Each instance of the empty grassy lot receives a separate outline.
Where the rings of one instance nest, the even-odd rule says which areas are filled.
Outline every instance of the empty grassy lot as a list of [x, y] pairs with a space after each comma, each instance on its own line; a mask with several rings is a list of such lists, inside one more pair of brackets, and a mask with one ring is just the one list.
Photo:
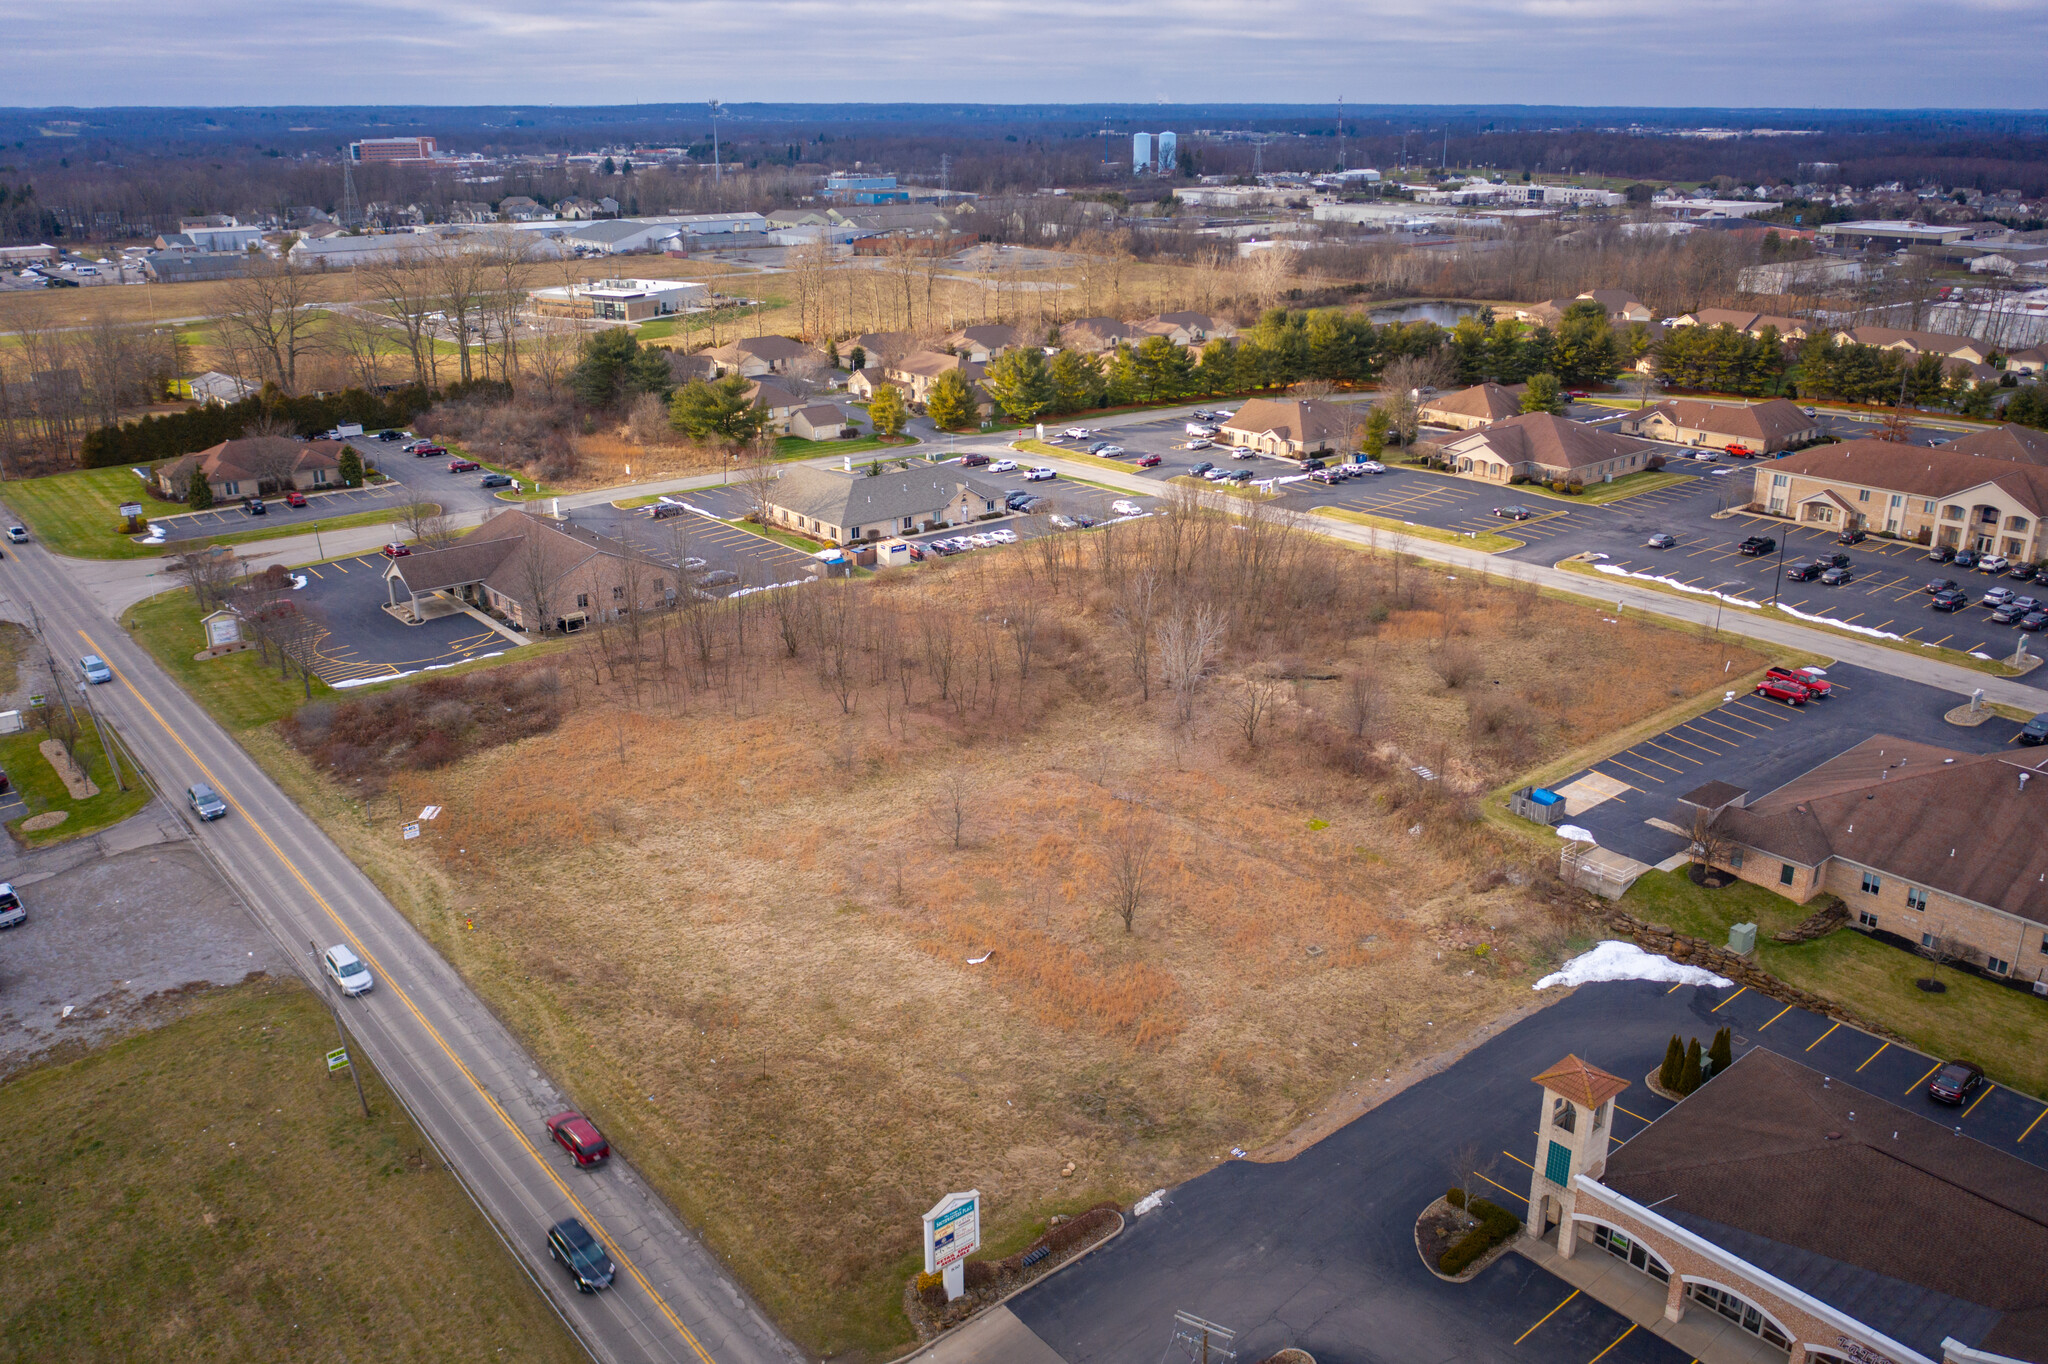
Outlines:
[[[1782, 979], [1836, 1000], [1897, 1032], [1931, 1055], [1973, 1059], [1999, 1082], [2048, 1099], [2048, 1053], [2039, 1045], [2045, 1005], [2033, 996], [1955, 969], [1936, 969], [1930, 961], [1846, 927], [1813, 942], [1788, 946], [1771, 941], [1771, 935], [1804, 919], [1812, 910], [1744, 881], [1716, 891], [1694, 886], [1683, 873], [1650, 872], [1637, 881], [1620, 906], [1637, 916], [1716, 943], [1725, 943], [1731, 923], [1756, 922], [1760, 964]], [[1942, 994], [1923, 993], [1914, 981], [1935, 975], [1948, 986]]]
[[183, 1017], [71, 1063], [29, 1072], [0, 1087], [0, 1122], [14, 1137], [0, 1156], [0, 1191], [7, 1195], [8, 1291], [0, 1296], [0, 1335], [9, 1358], [61, 1360], [442, 1360], [574, 1361], [586, 1358], [373, 1071], [359, 1061], [373, 1116], [366, 1122], [346, 1074], [329, 1075], [322, 1056], [338, 1042], [324, 1001], [298, 983], [260, 980], [193, 999]]
[[1310, 509], [1310, 515], [1330, 518], [1378, 530], [1456, 545], [1489, 553], [1494, 553], [1522, 547], [1525, 542], [1508, 535], [1491, 532], [1472, 534], [1336, 507], [1319, 506]]
[[[96, 726], [81, 707], [78, 713], [81, 732], [75, 751], [89, 778], [99, 787], [99, 794], [75, 801], [38, 745], [51, 737], [37, 725], [15, 734], [0, 736], [0, 763], [27, 805], [25, 813], [9, 823], [8, 828], [25, 847], [40, 847], [69, 840], [110, 826], [140, 810], [150, 797], [132, 766], [123, 761], [121, 771], [127, 790], [115, 782], [111, 760]], [[67, 813], [64, 821], [48, 829], [23, 830], [22, 821], [59, 809]]]

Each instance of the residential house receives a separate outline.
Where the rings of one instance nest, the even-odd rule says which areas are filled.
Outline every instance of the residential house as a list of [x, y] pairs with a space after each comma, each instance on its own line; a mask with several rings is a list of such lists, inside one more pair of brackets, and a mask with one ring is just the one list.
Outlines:
[[871, 401], [877, 389], [884, 387], [894, 388], [901, 394], [906, 403], [912, 401], [912, 389], [908, 383], [888, 378], [878, 366], [872, 365], [851, 373], [847, 381], [846, 388], [848, 395], [863, 402]]
[[1145, 339], [1149, 333], [1131, 323], [1108, 317], [1090, 317], [1059, 324], [1059, 345], [1065, 349], [1091, 355], [1112, 351], [1120, 344], [1129, 343], [1134, 345]]
[[231, 440], [174, 460], [155, 471], [156, 486], [167, 497], [182, 500], [189, 495], [194, 468], [202, 469], [216, 501], [258, 496], [290, 488], [301, 492], [340, 487], [339, 457], [350, 444], [337, 441], [305, 441], [273, 436]]
[[1486, 382], [1455, 392], [1437, 395], [1425, 401], [1418, 410], [1419, 420], [1428, 424], [1468, 430], [1521, 414], [1521, 399], [1527, 388], [1526, 384], [1506, 386]]
[[788, 421], [789, 434], [806, 440], [821, 441], [840, 439], [848, 433], [848, 422], [840, 408], [833, 403], [805, 405], [792, 414]]
[[737, 340], [705, 352], [718, 367], [720, 374], [737, 372], [751, 378], [767, 374], [785, 374], [823, 371], [827, 367], [823, 351], [784, 336], [770, 335]]
[[1716, 865], [1801, 903], [1823, 893], [1837, 894], [1856, 914], [1853, 926], [1916, 947], [1944, 946], [1993, 975], [2030, 981], [2048, 979], [2048, 755], [2024, 750], [1971, 754], [1881, 735], [1869, 738], [1750, 804], [1737, 797], [1712, 814], [1710, 851]]
[[1997, 348], [1966, 336], [1917, 330], [1866, 326], [1837, 331], [1835, 338], [1840, 345], [1851, 343], [1883, 349], [1901, 350], [1912, 356], [1932, 353], [1978, 365], [1986, 364]]
[[1132, 325], [1144, 334], [1164, 336], [1180, 347], [1202, 346], [1209, 342], [1234, 337], [1237, 330], [1226, 320], [1206, 314], [1184, 311], [1154, 315], [1138, 321]]
[[2048, 347], [2035, 346], [2006, 355], [2006, 371], [2024, 376], [2039, 376], [2048, 365]]
[[1313, 399], [1253, 399], [1241, 403], [1234, 415], [1219, 425], [1220, 439], [1273, 455], [1301, 457], [1324, 452], [1349, 453], [1364, 415], [1362, 407]]
[[1863, 528], [1912, 540], [2036, 561], [2046, 554], [2039, 521], [2048, 511], [2048, 466], [2017, 460], [1861, 438], [1802, 451], [1757, 469], [1753, 500], [1760, 510], [1804, 524], [1841, 530]]
[[1442, 453], [1452, 473], [1505, 485], [1517, 475], [1534, 481], [1591, 483], [1608, 481], [1643, 469], [1646, 460], [1657, 452], [1653, 445], [1547, 413], [1530, 413], [1494, 422], [1443, 444]]
[[591, 200], [577, 196], [571, 196], [558, 202], [555, 207], [556, 217], [565, 220], [587, 221], [600, 215], [597, 205]]
[[552, 216], [547, 208], [529, 196], [513, 195], [501, 199], [498, 204], [499, 215], [505, 220], [515, 222], [531, 222], [544, 220]]
[[397, 609], [402, 594], [416, 620], [422, 598], [439, 595], [494, 614], [525, 631], [570, 631], [635, 610], [649, 610], [673, 603], [683, 585], [675, 569], [616, 540], [567, 522], [552, 521], [519, 508], [500, 512], [450, 547], [420, 550], [389, 561], [384, 571], [388, 604]]
[[719, 370], [716, 362], [703, 352], [685, 353], [671, 349], [666, 353], [671, 374], [677, 384], [681, 385], [700, 380], [708, 382], [719, 377]]
[[754, 407], [762, 409], [768, 413], [770, 429], [778, 434], [789, 434], [791, 419], [806, 405], [806, 399], [776, 384], [757, 380], [747, 389], [747, 395]]
[[1535, 1078], [1540, 1096], [1521, 1251], [1539, 1264], [1578, 1263], [1566, 1275], [1645, 1332], [1696, 1342], [1683, 1351], [1710, 1360], [1779, 1360], [1795, 1364], [2007, 1364], [2048, 1359], [2048, 1171], [1993, 1144], [1959, 1137], [1951, 1124], [1873, 1093], [1865, 1077], [1830, 1075], [1764, 1046], [1750, 1046], [1709, 1082], [1617, 1146], [1618, 1097], [1631, 1083], [1569, 1055]]
[[1808, 335], [1807, 325], [1800, 319], [1737, 309], [1705, 308], [1681, 315], [1670, 322], [1671, 327], [1699, 326], [1704, 327], [1727, 326], [1740, 333], [1754, 337], [1759, 335], [1767, 328], [1773, 328], [1782, 341], [1803, 341]]
[[2048, 431], [2012, 424], [1978, 430], [1949, 441], [1943, 448], [1953, 452], [2048, 465]]
[[965, 359], [983, 364], [1020, 344], [1018, 329], [1006, 324], [985, 324], [960, 328], [941, 339], [941, 347], [949, 348]]
[[1508, 309], [1517, 319], [1555, 328], [1572, 305], [1588, 300], [1600, 302], [1611, 324], [1621, 327], [1638, 322], [1647, 323], [1655, 320], [1654, 311], [1625, 290], [1596, 289], [1583, 292], [1573, 297], [1553, 299], [1534, 304]]
[[849, 357], [852, 350], [858, 347], [863, 353], [863, 357], [869, 365], [879, 365], [921, 349], [914, 334], [909, 332], [875, 332], [859, 334], [839, 346], [841, 357]]
[[444, 222], [451, 224], [479, 224], [497, 222], [497, 215], [489, 204], [484, 202], [455, 200], [448, 203], [441, 216]]
[[958, 370], [973, 385], [978, 384], [985, 369], [984, 364], [963, 356], [931, 351], [919, 351], [887, 363], [883, 367], [883, 377], [906, 385], [913, 402], [926, 403], [932, 385], [942, 373]]
[[815, 538], [842, 543], [913, 533], [943, 524], [959, 524], [1002, 511], [1008, 490], [1002, 485], [970, 477], [945, 467], [875, 476], [799, 465], [785, 468], [766, 498], [772, 521]]
[[1627, 434], [1670, 443], [1725, 450], [1737, 445], [1756, 453], [1772, 454], [1816, 441], [1824, 433], [1817, 418], [1808, 416], [1798, 404], [1782, 398], [1752, 404], [1715, 402], [1682, 398], [1668, 399], [1653, 406], [1631, 412], [1618, 423], [1618, 429]]

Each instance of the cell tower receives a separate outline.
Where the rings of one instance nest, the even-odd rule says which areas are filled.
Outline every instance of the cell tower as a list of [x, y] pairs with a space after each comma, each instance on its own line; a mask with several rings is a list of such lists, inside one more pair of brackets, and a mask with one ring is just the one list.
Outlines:
[[1340, 94], [1337, 104], [1337, 131], [1339, 151], [1338, 162], [1338, 168], [1340, 172], [1347, 169], [1345, 151], [1343, 109], [1343, 98]]
[[343, 225], [349, 227], [359, 226], [363, 217], [352, 175], [352, 158], [345, 147], [343, 156], [344, 178], [342, 201], [339, 215]]
[[950, 164], [950, 153], [941, 155], [940, 170], [941, 187], [942, 191], [949, 190]]

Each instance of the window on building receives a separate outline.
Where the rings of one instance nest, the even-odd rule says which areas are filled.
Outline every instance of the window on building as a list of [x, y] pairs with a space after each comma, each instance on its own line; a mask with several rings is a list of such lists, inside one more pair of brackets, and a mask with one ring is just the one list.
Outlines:
[[1942, 506], [1942, 515], [1945, 519], [1954, 520], [1962, 519], [1966, 510], [1960, 506], [1951, 504]]
[[1781, 473], [1773, 475], [1773, 486], [1781, 488], [1788, 486], [1790, 481], [1789, 475]]
[[227, 496], [239, 496], [239, 485], [238, 481], [228, 481], [223, 484], [224, 491]]
[[1870, 494], [1867, 489], [1858, 491], [1858, 502], [1867, 503], [1870, 499]]
[[1572, 1103], [1567, 1099], [1560, 1097], [1554, 1101], [1552, 1117], [1553, 1126], [1558, 1130], [1569, 1133], [1575, 1131], [1576, 1119], [1576, 1111]]
[[1742, 1328], [1780, 1349], [1789, 1351], [1791, 1342], [1786, 1332], [1756, 1307], [1730, 1291], [1695, 1282], [1688, 1287], [1688, 1296], [1711, 1308]]
[[1861, 880], [1861, 889], [1863, 893], [1873, 895], [1880, 893], [1881, 889], [1881, 878], [1875, 873], [1867, 870], [1862, 873]]
[[576, 600], [576, 605], [579, 610], [587, 610], [589, 606], [589, 601], [588, 594], [584, 594], [578, 593]]
[[320, 469], [313, 470], [313, 480], [316, 486], [325, 484], [327, 480], [327, 471]]
[[1859, 922], [1863, 927], [1875, 929], [1878, 925], [1878, 919], [1876, 915], [1866, 910], [1859, 910]]
[[1733, 869], [1740, 869], [1743, 864], [1743, 850], [1738, 846], [1730, 850], [1727, 857], [1728, 866]]
[[658, 593], [665, 593], [667, 589], [666, 579], [662, 577], [656, 577], [654, 580], [654, 590]]
[[1593, 1236], [1595, 1244], [1660, 1282], [1669, 1283], [1670, 1270], [1640, 1243], [1602, 1224], [1595, 1224]]
[[1908, 887], [1906, 891], [1906, 904], [1909, 909], [1923, 911], [1927, 908], [1928, 900], [1928, 893], [1924, 888]]
[[617, 602], [625, 600], [625, 590], [623, 586], [614, 586], [612, 589], [612, 599]]
[[1549, 1146], [1546, 1158], [1545, 1177], [1551, 1182], [1561, 1186], [1567, 1184], [1570, 1174], [1570, 1149], [1563, 1144], [1553, 1141]]
[[2027, 531], [2029, 523], [2027, 518], [2018, 516], [2007, 517], [2006, 529], [2017, 532]]
[[1791, 864], [1781, 864], [1780, 878], [1780, 884], [1789, 886], [1795, 883], [1795, 867]]
[[2011, 969], [2011, 963], [2005, 959], [1987, 955], [1987, 970], [1994, 974], [2004, 975], [2009, 973]]
[[901, 528], [906, 531], [914, 530], [914, 517], [906, 516], [901, 519]]
[[1931, 933], [1922, 933], [1920, 941], [1920, 945], [1924, 948], [1933, 948], [1935, 944], [1935, 935]]
[[1928, 515], [1933, 515], [1936, 511], [1936, 503], [1931, 500], [1923, 500], [1921, 504], [1922, 513]]
[[1904, 500], [1903, 495], [1897, 494], [1891, 494], [1889, 500], [1889, 506], [1893, 508], [1899, 508], [1903, 506]]

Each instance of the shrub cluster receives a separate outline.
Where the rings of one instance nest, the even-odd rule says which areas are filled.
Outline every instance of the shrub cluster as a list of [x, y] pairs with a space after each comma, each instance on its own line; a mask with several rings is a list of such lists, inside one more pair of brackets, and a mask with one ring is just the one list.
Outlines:
[[574, 438], [575, 412], [567, 405], [527, 396], [509, 399], [497, 392], [483, 391], [439, 403], [419, 418], [418, 429], [424, 434], [462, 445], [470, 457], [521, 469], [544, 482], [565, 480], [577, 474], [582, 462]]
[[1467, 1195], [1465, 1189], [1454, 1187], [1447, 1191], [1445, 1199], [1451, 1206], [1461, 1209], [1465, 1209], [1467, 1202]]
[[439, 678], [341, 702], [317, 702], [303, 707], [283, 722], [284, 737], [338, 779], [358, 778], [367, 792], [381, 791], [392, 769], [428, 770], [446, 766], [471, 753], [553, 730], [561, 719], [560, 678], [552, 668], [540, 667], [514, 672], [503, 668], [451, 678]]
[[299, 435], [311, 437], [343, 423], [360, 423], [368, 430], [406, 425], [433, 400], [425, 390], [413, 387], [378, 396], [357, 388], [325, 396], [287, 397], [268, 384], [263, 393], [231, 404], [210, 404], [89, 432], [80, 443], [80, 464], [87, 468], [135, 464], [192, 453], [241, 436], [246, 426], [266, 416], [289, 422]]
[[1522, 1220], [1486, 1199], [1472, 1199], [1466, 1210], [1479, 1219], [1479, 1226], [1468, 1232], [1440, 1255], [1439, 1268], [1445, 1274], [1456, 1275], [1470, 1266], [1486, 1253], [1518, 1232]]

